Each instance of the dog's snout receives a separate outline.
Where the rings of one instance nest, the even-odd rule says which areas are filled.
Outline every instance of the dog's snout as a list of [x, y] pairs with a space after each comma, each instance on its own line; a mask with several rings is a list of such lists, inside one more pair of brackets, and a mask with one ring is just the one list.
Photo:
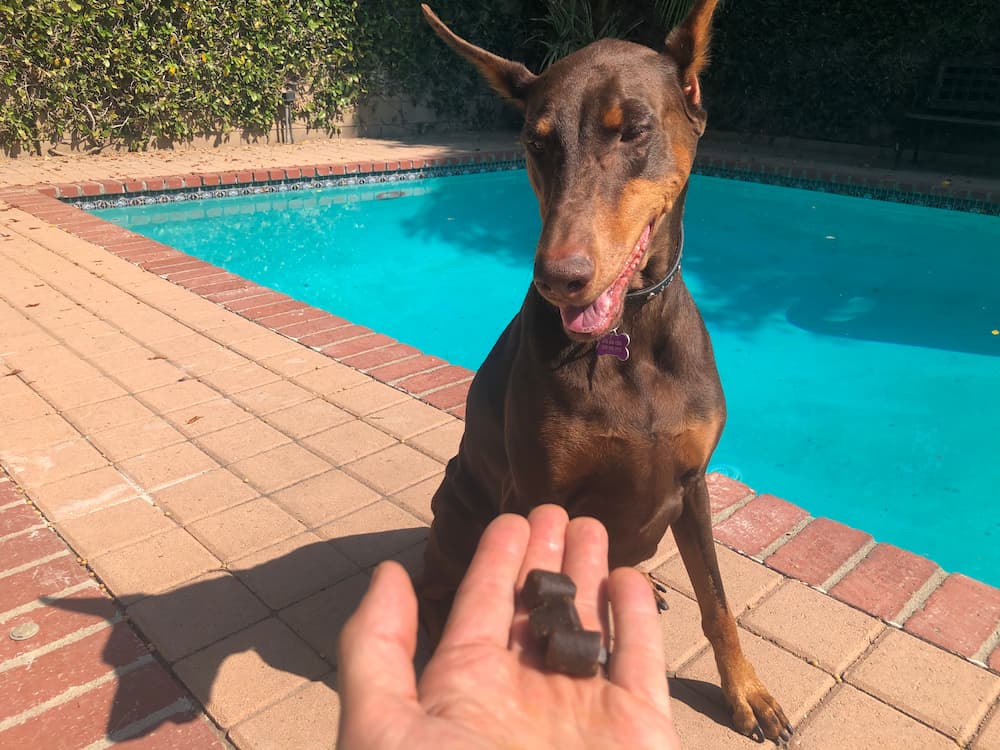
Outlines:
[[571, 296], [583, 291], [594, 278], [595, 269], [593, 260], [589, 256], [579, 253], [575, 253], [561, 257], [552, 259], [541, 259], [536, 263], [535, 276], [535, 283], [542, 291], [561, 296]]

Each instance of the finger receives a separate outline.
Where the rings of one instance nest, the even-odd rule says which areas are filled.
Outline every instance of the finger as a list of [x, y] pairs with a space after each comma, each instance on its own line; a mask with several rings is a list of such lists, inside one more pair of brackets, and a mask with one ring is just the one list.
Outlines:
[[[558, 572], [562, 569], [566, 530], [569, 520], [566, 511], [562, 507], [550, 504], [535, 507], [528, 515], [530, 535], [524, 558], [518, 575], [517, 592], [519, 597], [529, 571], [537, 569]], [[510, 648], [518, 654], [526, 651], [539, 652], [539, 644], [535, 643], [530, 633], [528, 612], [522, 607], [518, 601], [510, 632]], [[541, 653], [534, 653], [535, 658]]]
[[515, 584], [528, 542], [530, 527], [523, 517], [506, 513], [494, 520], [484, 532], [468, 570], [456, 594], [454, 604], [438, 648], [452, 647], [474, 643], [488, 643], [507, 648], [515, 605]]
[[644, 575], [631, 568], [620, 568], [613, 571], [609, 578], [609, 593], [615, 632], [615, 641], [609, 667], [609, 680], [651, 703], [666, 716], [670, 717], [670, 704], [661, 626], [652, 590]]
[[570, 521], [567, 530], [562, 569], [577, 585], [576, 605], [584, 630], [602, 630], [606, 637], [609, 633], [607, 597], [608, 557], [608, 537], [604, 526], [594, 518], [580, 517]]
[[397, 562], [385, 562], [377, 568], [367, 591], [355, 612], [344, 625], [338, 642], [342, 730], [348, 737], [368, 722], [383, 719], [382, 714], [390, 707], [398, 707], [399, 703], [411, 703], [416, 707], [416, 680], [412, 663], [417, 637], [417, 601], [409, 576]]
[[547, 504], [534, 508], [528, 515], [530, 530], [530, 536], [524, 558], [519, 572], [517, 585], [518, 591], [522, 588], [527, 575], [533, 568], [557, 572], [561, 571], [564, 553], [566, 530], [569, 520], [565, 509], [557, 505]]

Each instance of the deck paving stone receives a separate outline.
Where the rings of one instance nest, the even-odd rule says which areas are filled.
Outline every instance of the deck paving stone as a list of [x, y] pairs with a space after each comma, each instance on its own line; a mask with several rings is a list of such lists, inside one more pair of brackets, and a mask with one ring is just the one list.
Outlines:
[[344, 365], [335, 363], [327, 367], [291, 376], [293, 381], [320, 396], [328, 397], [345, 389], [353, 387], [370, 381], [368, 376], [356, 370]]
[[321, 399], [311, 398], [310, 400], [266, 414], [263, 419], [293, 439], [301, 439], [341, 424], [355, 420], [353, 416], [339, 408]]
[[251, 500], [259, 496], [258, 492], [240, 477], [225, 469], [216, 469], [154, 492], [152, 496], [168, 515], [183, 524], [189, 524], [200, 519]]
[[159, 509], [144, 499], [138, 498], [82, 516], [65, 520], [56, 524], [58, 531], [71, 545], [78, 554], [85, 558], [96, 557], [106, 552], [126, 546], [146, 538], [175, 528], [176, 524]]
[[[794, 728], [817, 705], [836, 683], [835, 679], [827, 673], [794, 656], [787, 651], [741, 628], [738, 634], [745, 654], [761, 680], [778, 702]], [[678, 677], [690, 681], [687, 686], [712, 698], [721, 698], [721, 690], [717, 688], [720, 680], [713, 652], [708, 648], [679, 672]]]
[[[759, 601], [769, 592], [776, 588], [784, 580], [781, 575], [726, 547], [716, 544], [716, 551], [723, 583], [730, 609], [737, 616], [749, 607]], [[681, 557], [677, 554], [653, 572], [661, 581], [691, 598], [696, 598]]]
[[132, 393], [137, 394], [179, 381], [186, 376], [186, 372], [162, 359], [156, 359], [156, 355], [152, 355], [146, 363], [131, 369], [115, 373], [114, 379]]
[[312, 682], [270, 707], [240, 723], [231, 730], [229, 736], [239, 747], [257, 750], [284, 750], [288, 748], [300, 748], [304, 750], [317, 750], [336, 747], [340, 714], [340, 701], [332, 676], [320, 681]]
[[51, 521], [57, 522], [113, 506], [137, 496], [138, 492], [135, 486], [113, 467], [105, 466], [43, 485], [31, 491], [32, 499]]
[[305, 531], [305, 527], [271, 500], [261, 497], [219, 512], [188, 525], [187, 529], [221, 560], [227, 563]]
[[436, 427], [409, 438], [406, 442], [439, 461], [445, 463], [456, 455], [464, 432], [464, 422], [454, 418], [449, 418], [448, 420]]
[[109, 465], [108, 459], [103, 455], [88, 441], [81, 437], [53, 445], [21, 452], [5, 454], [4, 461], [11, 474], [24, 489], [30, 490]]
[[353, 512], [378, 500], [381, 496], [369, 487], [342, 471], [334, 469], [310, 478], [272, 494], [273, 500], [308, 528], [315, 528], [335, 519]]
[[297, 347], [295, 349], [284, 353], [259, 359], [258, 362], [269, 369], [286, 377], [299, 376], [332, 366], [336, 364], [324, 355], [307, 349], [286, 339], [282, 339]]
[[470, 382], [464, 382], [435, 391], [425, 395], [423, 398], [424, 401], [438, 408], [451, 411], [466, 404]]
[[329, 671], [329, 666], [284, 624], [274, 618], [269, 618], [222, 640], [176, 663], [175, 671], [220, 726], [226, 730], [293, 692], [307, 681], [315, 680]]
[[393, 405], [368, 414], [364, 420], [381, 430], [401, 440], [405, 441], [447, 423], [458, 422], [454, 418], [421, 402], [404, 396], [404, 400]]
[[89, 361], [104, 373], [113, 377], [122, 372], [140, 367], [151, 361], [152, 357], [157, 356], [150, 350], [141, 346], [136, 346], [134, 342], [130, 342], [131, 346], [123, 349], [107, 352], [97, 352], [86, 355]]
[[329, 395], [329, 400], [336, 405], [360, 417], [364, 417], [393, 405], [406, 401], [409, 397], [405, 393], [369, 378], [368, 381], [355, 386]]
[[[185, 353], [168, 354], [163, 350], [162, 345], [154, 345], [154, 349], [169, 357], [171, 362], [189, 374], [209, 382], [208, 377], [245, 365], [249, 361], [240, 355], [227, 349], [219, 348], [217, 343], [204, 336], [197, 336], [205, 341], [209, 348]], [[230, 391], [220, 380], [212, 383], [221, 390]]]
[[242, 338], [231, 344], [231, 348], [244, 356], [261, 364], [266, 364], [266, 360], [273, 357], [278, 359], [290, 357], [301, 349], [296, 343], [281, 335], [255, 325], [253, 334], [246, 338]]
[[147, 597], [128, 607], [127, 613], [167, 661], [172, 663], [268, 617], [271, 611], [237, 578], [226, 571], [211, 571], [167, 591]]
[[381, 500], [318, 528], [316, 533], [331, 542], [337, 549], [361, 567], [368, 568], [406, 548], [422, 542], [427, 536], [427, 525], [386, 500]]
[[[199, 435], [193, 438], [195, 442], [225, 465], [231, 464], [246, 459], [290, 442], [288, 437], [258, 418], [252, 418], [248, 421], [242, 421], [220, 430]], [[235, 411], [229, 413], [235, 416]]]
[[962, 744], [967, 743], [1000, 692], [1000, 678], [962, 659], [901, 631], [890, 628], [868, 656], [846, 674], [846, 681], [938, 730]]
[[0, 459], [7, 460], [26, 451], [41, 449], [78, 438], [79, 432], [60, 415], [50, 413], [43, 416], [33, 416], [6, 426], [0, 432]]
[[335, 549], [330, 543], [307, 531], [234, 561], [230, 565], [230, 569], [259, 597], [272, 609], [277, 610], [284, 608], [359, 572], [358, 566]]
[[345, 465], [344, 469], [382, 494], [390, 495], [440, 472], [444, 467], [441, 463], [404, 444], [395, 444], [381, 451], [372, 454]]
[[425, 523], [430, 524], [434, 518], [431, 508], [431, 500], [443, 481], [445, 473], [441, 472], [393, 494], [390, 499], [394, 503]]
[[71, 409], [64, 412], [64, 416], [78, 429], [85, 435], [91, 435], [115, 427], [119, 427], [131, 422], [148, 421], [155, 417], [154, 413], [131, 395], [111, 399]]
[[95, 433], [89, 436], [89, 441], [100, 450], [102, 454], [112, 461], [119, 462], [185, 441], [186, 436], [158, 417], [141, 422], [132, 422]]
[[177, 429], [189, 437], [196, 437], [219, 431], [246, 422], [254, 416], [227, 398], [218, 398], [214, 400], [172, 412], [165, 416]]
[[156, 342], [154, 348], [159, 354], [179, 363], [184, 358], [199, 354], [217, 350], [218, 344], [208, 337], [202, 334], [193, 332], [189, 329], [185, 329], [180, 335], [174, 338], [162, 339]]
[[303, 480], [330, 470], [333, 466], [326, 460], [295, 443], [287, 443], [230, 465], [230, 471], [245, 479], [264, 494], [277, 491]]
[[844, 684], [837, 687], [819, 711], [809, 718], [803, 727], [797, 730], [798, 750], [828, 750], [832, 747], [859, 750], [955, 750], [953, 741], [923, 724], [849, 685]]
[[217, 399], [219, 395], [217, 391], [194, 379], [185, 379], [177, 382], [146, 391], [141, 395], [140, 400], [161, 415], [184, 408], [188, 408]]
[[253, 363], [247, 363], [226, 369], [208, 372], [198, 376], [202, 381], [221, 391], [232, 394], [259, 387], [277, 381], [280, 377], [263, 367]]
[[119, 463], [120, 469], [131, 477], [141, 486], [149, 492], [214, 469], [218, 468], [217, 462], [210, 456], [189, 442], [184, 442], [151, 451]]
[[796, 581], [788, 580], [741, 619], [741, 623], [751, 630], [829, 672], [838, 676], [875, 641], [885, 627], [880, 621], [845, 605]]
[[123, 548], [106, 553], [88, 561], [92, 568], [121, 602], [127, 606], [146, 596], [157, 594], [209, 571], [220, 568], [220, 561], [185, 529], [178, 528], [149, 538]]
[[358, 573], [297, 603], [282, 610], [278, 616], [331, 665], [336, 665], [339, 636], [343, 625], [356, 608], [369, 585], [369, 576], [364, 573]]
[[305, 438], [300, 442], [329, 459], [336, 465], [342, 465], [396, 444], [395, 440], [387, 434], [359, 420], [353, 420]]
[[971, 750], [994, 750], [1000, 746], [1000, 706], [996, 706], [991, 715], [981, 728], [975, 739], [971, 745]]
[[291, 407], [314, 398], [312, 393], [294, 384], [284, 380], [278, 380], [272, 383], [234, 394], [232, 400], [258, 415], [265, 415], [271, 412]]
[[699, 691], [693, 690], [681, 680], [671, 680], [672, 714], [683, 747], [693, 750], [759, 750], [763, 747], [770, 750], [776, 746], [771, 743], [763, 745], [736, 732], [733, 728], [729, 710], [720, 691], [705, 689]]
[[660, 614], [660, 624], [662, 631], [667, 670], [669, 674], [674, 674], [701, 651], [710, 646], [702, 631], [699, 610], [696, 603], [673, 589], [660, 593], [670, 609]]

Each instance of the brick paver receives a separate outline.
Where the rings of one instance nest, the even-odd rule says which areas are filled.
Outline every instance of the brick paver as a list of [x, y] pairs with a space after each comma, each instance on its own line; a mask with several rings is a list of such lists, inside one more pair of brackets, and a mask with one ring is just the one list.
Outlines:
[[[0, 622], [7, 631], [32, 619], [41, 631], [29, 641], [2, 640], [0, 670], [19, 676], [0, 713], [0, 745], [77, 748], [114, 742], [137, 748], [220, 747], [260, 748], [333, 746], [339, 709], [334, 672], [338, 631], [367, 586], [371, 566], [392, 557], [414, 572], [420, 564], [433, 493], [460, 439], [470, 372], [129, 233], [41, 195], [3, 193], [24, 208], [0, 212], [0, 401], [0, 463], [24, 486], [34, 506], [0, 477]], [[867, 537], [719, 474], [707, 478], [721, 565], [746, 652], [796, 723], [802, 748], [934, 748], [969, 742], [975, 750], [992, 749], [1000, 732], [997, 590], [961, 576], [944, 577], [933, 563]], [[759, 746], [732, 732], [686, 573], [669, 534], [648, 566], [665, 582], [670, 609], [661, 619], [679, 730], [688, 747], [743, 748]], [[185, 155], [160, 165], [154, 156], [103, 163], [104, 171], [143, 162], [154, 179], [94, 172], [97, 161], [77, 162], [71, 178], [90, 180], [87, 191], [120, 190], [122, 184], [215, 184], [272, 172], [264, 163], [202, 167]], [[121, 618], [121, 605], [151, 644], [148, 648]], [[832, 597], [786, 578], [832, 587]], [[986, 661], [992, 672], [941, 649]], [[120, 602], [107, 598], [84, 563]], [[60, 172], [68, 171], [52, 162], [35, 174]], [[908, 634], [883, 624], [901, 618]], [[769, 556], [766, 567], [746, 556]]]

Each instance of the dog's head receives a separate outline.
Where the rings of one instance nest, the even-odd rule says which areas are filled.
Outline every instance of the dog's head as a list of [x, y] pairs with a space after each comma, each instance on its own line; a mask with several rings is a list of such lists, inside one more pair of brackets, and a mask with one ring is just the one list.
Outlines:
[[524, 112], [522, 139], [526, 150], [528, 175], [539, 202], [543, 226], [535, 255], [534, 284], [541, 295], [560, 310], [565, 331], [574, 340], [589, 340], [603, 336], [619, 323], [627, 291], [660, 280], [650, 275], [663, 272], [667, 260], [655, 257], [671, 252], [665, 220], [684, 191], [706, 119], [698, 77], [707, 61], [711, 18], [718, 0], [698, 0], [684, 22], [668, 35], [663, 53], [622, 40], [600, 40], [556, 62], [542, 74], [534, 75], [522, 64], [501, 58], [458, 37], [424, 4], [423, 11], [434, 31], [461, 56], [470, 61], [499, 93]]

